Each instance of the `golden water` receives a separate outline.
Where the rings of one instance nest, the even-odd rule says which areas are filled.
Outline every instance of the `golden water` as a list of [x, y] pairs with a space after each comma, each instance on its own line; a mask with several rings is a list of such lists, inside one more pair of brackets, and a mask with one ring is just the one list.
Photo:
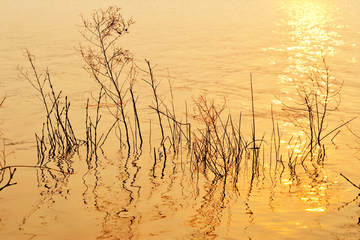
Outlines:
[[[126, 19], [132, 16], [136, 23], [130, 29], [130, 33], [121, 40], [123, 47], [131, 51], [138, 65], [145, 69], [145, 58], [155, 65], [155, 76], [163, 81], [158, 89], [167, 95], [167, 75], [173, 83], [176, 110], [181, 116], [185, 111], [185, 100], [191, 112], [193, 107], [191, 98], [203, 92], [216, 99], [227, 98], [227, 110], [236, 116], [242, 111], [244, 134], [250, 136], [251, 114], [250, 73], [253, 79], [258, 136], [270, 137], [272, 129], [270, 112], [272, 103], [285, 142], [301, 133], [281, 117], [281, 107], [275, 95], [288, 102], [295, 96], [292, 80], [302, 79], [309, 69], [323, 69], [322, 60], [324, 56], [333, 76], [343, 83], [341, 109], [329, 116], [329, 129], [342, 123], [341, 118], [348, 120], [358, 115], [360, 40], [360, 3], [352, 0], [294, 0], [166, 1], [162, 0], [150, 1], [85, 1], [81, 0], [47, 1], [38, 0], [28, 1], [19, 0], [0, 2], [0, 71], [0, 97], [8, 95], [0, 111], [0, 129], [7, 153], [14, 152], [7, 157], [7, 165], [35, 165], [37, 161], [35, 133], [39, 133], [46, 116], [37, 92], [17, 71], [17, 65], [29, 69], [29, 65], [22, 52], [26, 46], [35, 57], [38, 70], [49, 69], [55, 89], [62, 90], [72, 103], [70, 117], [79, 138], [84, 138], [85, 106], [91, 92], [97, 95], [97, 85], [82, 68], [83, 61], [74, 47], [84, 41], [78, 31], [82, 13], [86, 19], [93, 9], [105, 8], [111, 5], [120, 6]], [[356, 138], [344, 129], [333, 141], [326, 141], [328, 151], [324, 166], [308, 164], [307, 172], [300, 166], [295, 176], [290, 174], [289, 169], [275, 171], [275, 163], [266, 151], [259, 178], [252, 182], [248, 166], [240, 174], [236, 192], [231, 186], [224, 189], [222, 183], [213, 184], [201, 176], [191, 175], [187, 153], [175, 157], [169, 156], [163, 178], [161, 178], [162, 162], [157, 164], [153, 173], [154, 157], [152, 151], [158, 137], [153, 121], [152, 146], [149, 145], [149, 119], [155, 117], [147, 107], [152, 95], [146, 83], [140, 80], [135, 87], [139, 100], [139, 107], [146, 139], [141, 154], [126, 158], [126, 153], [119, 151], [119, 144], [115, 136], [110, 137], [98, 159], [92, 163], [92, 169], [88, 170], [85, 147], [81, 147], [72, 159], [71, 167], [75, 173], [71, 175], [31, 168], [18, 168], [12, 181], [18, 183], [0, 191], [0, 239], [302, 239], [360, 239], [358, 190], [341, 177], [340, 172], [359, 185], [358, 170], [360, 166]], [[100, 129], [105, 132], [112, 124], [111, 116], [104, 113]], [[359, 120], [355, 119], [350, 125], [354, 132], [360, 134]], [[285, 148], [284, 155], [285, 167], [287, 153]]]

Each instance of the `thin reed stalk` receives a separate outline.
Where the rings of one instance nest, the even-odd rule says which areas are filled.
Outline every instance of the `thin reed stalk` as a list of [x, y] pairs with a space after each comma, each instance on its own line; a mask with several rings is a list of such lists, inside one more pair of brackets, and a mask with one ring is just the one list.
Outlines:
[[153, 100], [154, 100], [153, 104], [154, 106], [149, 105], [149, 107], [155, 110], [158, 118], [158, 122], [160, 127], [161, 139], [161, 140], [160, 144], [163, 150], [164, 160], [164, 167], [166, 163], [167, 155], [165, 145], [164, 143], [165, 139], [164, 129], [161, 115], [160, 106], [161, 102], [159, 98], [160, 98], [157, 92], [157, 88], [159, 83], [156, 82], [154, 77], [153, 72], [151, 65], [149, 61], [145, 60], [147, 64], [148, 68], [148, 72], [147, 72], [150, 78], [150, 80], [149, 81], [144, 79], [141, 79], [145, 82], [150, 85], [153, 95]]

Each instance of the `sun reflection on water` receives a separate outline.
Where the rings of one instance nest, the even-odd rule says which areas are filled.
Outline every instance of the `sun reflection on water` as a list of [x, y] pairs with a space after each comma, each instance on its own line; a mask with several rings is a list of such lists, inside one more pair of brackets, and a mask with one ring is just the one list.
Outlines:
[[[321, 62], [323, 57], [327, 57], [334, 56], [338, 50], [338, 46], [343, 45], [344, 42], [338, 33], [338, 29], [348, 27], [344, 25], [337, 25], [335, 20], [339, 19], [339, 10], [333, 6], [327, 1], [317, 0], [319, 1], [306, 1], [292, 0], [294, 1], [279, 2], [278, 7], [283, 16], [280, 21], [276, 23], [280, 29], [280, 34], [284, 36], [280, 47], [271, 47], [265, 50], [278, 51], [287, 57], [289, 65], [279, 77], [282, 82], [288, 82], [295, 78], [301, 77], [320, 61]], [[270, 63], [273, 64], [277, 60], [271, 59]]]
[[320, 166], [316, 164], [312, 164], [312, 166], [308, 168], [302, 173], [298, 172], [296, 176], [291, 176], [288, 178], [281, 179], [282, 186], [289, 188], [289, 192], [296, 194], [303, 207], [301, 208], [305, 211], [310, 212], [324, 212], [328, 210], [329, 200], [332, 197], [328, 195], [328, 191], [329, 187], [333, 184], [328, 178], [328, 174], [323, 166]]
[[[278, 1], [277, 6], [279, 11], [280, 19], [276, 24], [278, 27], [278, 33], [282, 35], [281, 43], [263, 50], [269, 51], [278, 52], [281, 57], [285, 56], [286, 60], [282, 73], [278, 75], [279, 79], [281, 95], [272, 101], [276, 105], [283, 105], [283, 110], [286, 109], [285, 116], [286, 120], [282, 124], [290, 157], [295, 164], [302, 151], [308, 149], [309, 144], [311, 144], [310, 149], [314, 150], [315, 156], [319, 151], [319, 155], [323, 154], [320, 143], [318, 150], [312, 145], [314, 133], [313, 129], [308, 130], [317, 124], [322, 127], [322, 122], [324, 118], [314, 117], [315, 115], [310, 116], [312, 111], [316, 114], [322, 113], [326, 114], [329, 100], [336, 106], [332, 110], [337, 110], [336, 103], [338, 99], [334, 99], [342, 85], [331, 76], [326, 62], [334, 56], [345, 42], [339, 33], [340, 29], [349, 27], [338, 23], [342, 15], [342, 11], [331, 2], [322, 0], [310, 1], [291, 0], [289, 1]], [[270, 64], [276, 64], [281, 59], [272, 58], [268, 60]], [[320, 128], [316, 130], [320, 136], [324, 129]], [[314, 155], [309, 156], [304, 156], [312, 159]], [[351, 61], [356, 62], [355, 57]], [[319, 106], [323, 107], [319, 111]]]
[[[287, 30], [284, 34], [291, 39], [294, 45], [286, 47], [286, 50], [294, 52], [293, 56], [298, 57], [303, 57], [302, 61], [299, 61], [298, 63], [316, 60], [320, 56], [327, 55], [333, 56], [337, 51], [335, 47], [336, 46], [344, 44], [337, 32], [334, 30], [345, 27], [341, 25], [335, 25], [334, 21], [338, 18], [334, 8], [330, 8], [327, 1], [288, 1], [281, 3], [280, 9], [285, 12], [289, 19], [287, 20], [282, 20], [280, 24], [284, 24], [287, 26]], [[300, 59], [294, 58], [295, 61]]]

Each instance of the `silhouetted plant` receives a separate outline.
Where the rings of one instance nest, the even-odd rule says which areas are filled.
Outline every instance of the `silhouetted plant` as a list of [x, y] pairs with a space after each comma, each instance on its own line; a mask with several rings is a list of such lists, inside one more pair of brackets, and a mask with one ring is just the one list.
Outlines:
[[[105, 94], [116, 106], [116, 111], [110, 111], [115, 118], [120, 120], [123, 124], [127, 146], [129, 151], [131, 146], [130, 141], [130, 132], [128, 120], [126, 116], [127, 113], [125, 109], [128, 100], [126, 96], [128, 89], [123, 89], [125, 83], [127, 78], [121, 79], [125, 67], [132, 62], [132, 56], [130, 52], [116, 45], [120, 37], [128, 33], [128, 29], [134, 22], [132, 19], [125, 21], [120, 12], [120, 8], [116, 7], [110, 7], [105, 10], [95, 10], [92, 14], [92, 19], [88, 21], [83, 18], [83, 24], [80, 26], [82, 30], [81, 33], [90, 45], [87, 47], [80, 45], [79, 50], [86, 64], [84, 68], [97, 83], [99, 83]], [[134, 82], [133, 78], [130, 77], [131, 95]], [[135, 99], [132, 95], [131, 99], [135, 105]], [[138, 129], [139, 134], [142, 132]], [[139, 128], [139, 124], [135, 125]], [[138, 113], [135, 110], [135, 115]]]
[[102, 134], [99, 138], [98, 133], [98, 126], [102, 116], [100, 115], [99, 110], [100, 112], [101, 100], [104, 95], [103, 90], [102, 88], [101, 88], [97, 99], [93, 99], [96, 101], [96, 105], [91, 105], [96, 107], [96, 113], [95, 120], [93, 121], [89, 113], [89, 99], [87, 100], [86, 111], [86, 119], [85, 123], [86, 127], [86, 138], [85, 143], [87, 147], [87, 161], [89, 162], [94, 154], [97, 156], [97, 151], [100, 146], [101, 148], [101, 141], [104, 136], [104, 134]]
[[315, 160], [315, 155], [318, 163], [323, 161], [325, 156], [325, 148], [322, 142], [326, 137], [333, 133], [341, 127], [347, 124], [348, 122], [326, 132], [328, 125], [325, 118], [330, 114], [330, 112], [338, 110], [339, 105], [341, 101], [341, 97], [340, 93], [344, 82], [339, 82], [330, 75], [330, 71], [324, 59], [323, 58], [324, 69], [319, 69], [315, 68], [307, 74], [307, 79], [305, 80], [293, 79], [293, 83], [296, 89], [296, 94], [294, 98], [294, 104], [291, 106], [282, 102], [284, 107], [283, 109], [286, 114], [289, 121], [304, 132], [307, 140], [306, 146], [302, 151], [302, 162], [310, 155], [311, 161]]
[[[14, 183], [13, 181], [14, 175], [18, 167], [19, 168], [36, 168], [41, 170], [45, 169], [49, 171], [56, 171], [61, 173], [65, 175], [69, 173], [67, 172], [66, 172], [44, 166], [18, 165], [9, 165], [7, 162], [7, 158], [12, 155], [15, 157], [15, 153], [14, 151], [8, 152], [6, 152], [6, 148], [5, 139], [2, 139], [3, 141], [2, 149], [0, 149], [0, 191], [1, 191], [5, 188], [16, 184], [16, 182]], [[0, 107], [1, 107], [5, 99], [6, 98], [4, 98], [0, 105]], [[2, 135], [1, 131], [0, 135]]]
[[[77, 149], [78, 145], [78, 141], [75, 136], [69, 117], [70, 101], [69, 103], [66, 96], [64, 105], [60, 102], [61, 90], [59, 93], [55, 93], [50, 77], [49, 71], [47, 69], [44, 76], [39, 75], [35, 66], [35, 57], [26, 49], [24, 53], [30, 64], [31, 65], [32, 75], [29, 75], [28, 71], [23, 68], [18, 67], [19, 71], [40, 94], [46, 111], [46, 121], [43, 125], [41, 137], [36, 134], [37, 147], [38, 151], [38, 165], [43, 166], [46, 155], [46, 151], [52, 157], [56, 156], [66, 161], [71, 158], [73, 151]], [[46, 92], [45, 87], [49, 87], [49, 92]]]
[[[16, 171], [16, 168], [8, 165], [6, 159], [6, 158], [12, 154], [14, 154], [14, 152], [12, 150], [10, 153], [6, 153], [5, 143], [5, 139], [3, 139], [3, 145], [1, 150], [0, 151], [0, 191], [7, 187], [11, 186], [16, 184], [17, 183], [12, 183], [13, 178]], [[8, 177], [6, 177], [6, 173], [8, 172]]]

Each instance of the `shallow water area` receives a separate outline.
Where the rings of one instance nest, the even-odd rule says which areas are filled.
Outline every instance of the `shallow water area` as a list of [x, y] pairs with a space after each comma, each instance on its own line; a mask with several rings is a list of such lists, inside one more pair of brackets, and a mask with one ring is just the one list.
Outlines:
[[[358, 239], [360, 229], [359, 170], [360, 129], [358, 117], [351, 121], [348, 126], [338, 127], [358, 115], [360, 40], [360, 3], [353, 0], [289, 0], [171, 1], [158, 0], [149, 2], [138, 0], [129, 2], [118, 0], [26, 1], [21, 0], [0, 2], [0, 52], [0, 101], [7, 95], [0, 109], [0, 166], [14, 166], [3, 170], [0, 187], [13, 184], [0, 190], [0, 239], [250, 239]], [[134, 88], [143, 141], [141, 146], [129, 92], [127, 92], [126, 112], [130, 126], [130, 152], [126, 142], [125, 132], [121, 121], [113, 129], [98, 154], [91, 154], [86, 144], [86, 105], [89, 98], [88, 114], [95, 123], [99, 86], [83, 68], [84, 60], [77, 49], [88, 44], [79, 32], [82, 21], [80, 14], [89, 19], [93, 10], [117, 5], [126, 20], [132, 17], [135, 22], [129, 29], [129, 33], [120, 38], [119, 45], [133, 54], [135, 64], [140, 68]], [[247, 144], [240, 162], [221, 162], [215, 170], [210, 160], [205, 168], [195, 156], [205, 151], [189, 151], [185, 123], [177, 148], [173, 148], [175, 126], [163, 113], [166, 153], [161, 144], [161, 128], [155, 111], [148, 106], [156, 104], [149, 83], [148, 66], [144, 59], [149, 60], [158, 85], [157, 90], [163, 105], [168, 107], [168, 117], [174, 106], [177, 120], [182, 123], [191, 122], [192, 150], [196, 149], [196, 138], [204, 137], [205, 126], [192, 118], [201, 102], [199, 96], [206, 94], [208, 100], [215, 99], [215, 107], [227, 102], [218, 126], [241, 126], [241, 139], [245, 139]], [[336, 100], [342, 99], [337, 110], [327, 112], [323, 136], [336, 128], [323, 142], [327, 153], [323, 161], [301, 161], [300, 147], [305, 145], [305, 129], [294, 127], [293, 123], [306, 123], [306, 114], [300, 111], [284, 111], [284, 104], [296, 108], [301, 100], [301, 84], [308, 90], [308, 75], [319, 76], [327, 70], [331, 81], [336, 79], [341, 85], [341, 94], [329, 99], [329, 106], [333, 107]], [[65, 95], [70, 103], [69, 116], [76, 138], [82, 140], [77, 148], [64, 154], [50, 154], [49, 139], [44, 142], [47, 148], [42, 159], [35, 136], [41, 136], [43, 123], [47, 121], [46, 112], [39, 93], [20, 73], [17, 68], [31, 72], [29, 61], [24, 57], [25, 47], [34, 55], [37, 71], [44, 77], [48, 68], [55, 93], [61, 91], [60, 106], [65, 104]], [[108, 109], [115, 111], [115, 104], [108, 98], [99, 109], [101, 116], [97, 132], [103, 139], [115, 121]], [[219, 178], [213, 173], [228, 168], [239, 170]], [[278, 130], [280, 149], [276, 154], [274, 134]], [[229, 152], [239, 139], [233, 136], [232, 145], [223, 145]], [[330, 93], [339, 86], [333, 83]], [[253, 138], [254, 116], [256, 133]]]

